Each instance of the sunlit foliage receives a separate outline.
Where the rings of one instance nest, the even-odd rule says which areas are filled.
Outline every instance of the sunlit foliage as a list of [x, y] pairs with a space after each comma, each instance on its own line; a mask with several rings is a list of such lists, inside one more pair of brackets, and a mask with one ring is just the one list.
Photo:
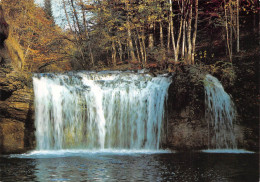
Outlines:
[[26, 0], [22, 1], [18, 0], [8, 1], [9, 0], [4, 0], [1, 2], [6, 18], [6, 20], [9, 25], [9, 35], [8, 39], [6, 43], [10, 53], [12, 57], [16, 56], [19, 61], [18, 68], [22, 70], [33, 71], [37, 71], [47, 69], [51, 69], [47, 67], [52, 65], [52, 69], [58, 68], [64, 70], [69, 69], [70, 65], [66, 63], [69, 57], [69, 53], [71, 48], [67, 41], [64, 38], [64, 34], [60, 28], [56, 26], [53, 26], [53, 22], [47, 18], [46, 14], [42, 8], [36, 6], [33, 0]]

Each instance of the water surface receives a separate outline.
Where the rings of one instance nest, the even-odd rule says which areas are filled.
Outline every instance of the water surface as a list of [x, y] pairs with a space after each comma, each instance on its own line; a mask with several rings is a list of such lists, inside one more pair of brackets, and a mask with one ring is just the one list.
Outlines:
[[159, 153], [152, 151], [108, 151], [63, 151], [57, 152], [53, 151], [37, 152], [33, 152], [29, 154], [0, 156], [0, 181], [176, 181], [180, 182], [185, 181], [228, 181], [241, 182], [248, 181], [252, 182], [259, 181], [258, 154], [251, 154], [245, 153], [241, 154], [223, 153], [171, 153], [167, 151], [159, 151]]

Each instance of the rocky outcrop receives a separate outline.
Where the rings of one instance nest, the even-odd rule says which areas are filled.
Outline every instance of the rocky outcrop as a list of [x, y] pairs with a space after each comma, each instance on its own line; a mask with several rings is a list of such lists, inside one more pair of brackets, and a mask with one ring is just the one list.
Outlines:
[[[174, 150], [197, 150], [206, 149], [210, 146], [209, 144], [212, 136], [209, 136], [209, 128], [208, 121], [205, 120], [205, 103], [204, 86], [203, 81], [205, 77], [206, 72], [199, 68], [192, 66], [181, 66], [176, 72], [171, 85], [168, 92], [169, 98], [168, 97], [167, 108], [168, 122], [167, 127], [167, 141], [165, 145], [167, 147]], [[252, 134], [252, 128], [245, 126], [239, 122], [239, 112], [237, 118], [238, 119], [234, 123], [234, 132], [238, 148], [257, 151], [257, 147], [253, 148], [252, 146], [257, 146], [256, 144], [257, 140], [252, 141], [247, 139], [247, 134], [250, 130]]]
[[23, 152], [29, 149], [33, 146], [33, 130], [34, 126], [33, 121], [33, 91], [32, 86], [30, 80], [30, 74], [18, 70], [14, 65], [7, 49], [4, 42], [8, 37], [8, 26], [4, 19], [2, 8], [0, 6], [0, 153], [14, 153]]
[[0, 153], [12, 153], [23, 152], [33, 146], [33, 109], [33, 90], [31, 86], [26, 85], [26, 78], [28, 75], [23, 74], [20, 72], [16, 71], [12, 68], [11, 64], [5, 63], [0, 70], [0, 129], [1, 133], [0, 138]]
[[167, 111], [168, 122], [167, 139], [166, 147], [176, 150], [190, 150], [203, 149], [207, 148], [208, 142], [208, 127], [207, 123], [204, 118], [204, 93], [203, 80], [205, 76], [205, 72], [195, 67], [191, 66], [180, 66], [176, 71], [174, 75], [172, 83], [169, 88], [168, 94]]
[[186, 118], [176, 119], [170, 121], [169, 128], [170, 133], [168, 136], [168, 147], [175, 150], [195, 150], [206, 149], [208, 145], [208, 133], [207, 126], [206, 122], [202, 122], [205, 120], [192, 120], [190, 121]]

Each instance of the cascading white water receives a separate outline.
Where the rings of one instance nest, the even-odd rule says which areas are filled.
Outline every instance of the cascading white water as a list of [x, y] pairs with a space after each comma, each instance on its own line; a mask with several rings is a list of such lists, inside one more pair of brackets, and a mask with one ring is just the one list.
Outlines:
[[117, 149], [158, 149], [159, 147], [163, 130], [164, 104], [167, 97], [167, 91], [171, 81], [170, 77], [159, 76], [153, 77], [148, 74], [120, 72], [111, 72], [107, 73], [103, 72], [96, 73], [90, 72], [77, 72], [79, 73], [57, 74], [36, 74], [33, 79], [35, 98], [35, 120], [37, 148], [42, 149], [94, 149], [114, 148]]
[[219, 80], [211, 75], [207, 74], [204, 81], [205, 95], [205, 118], [209, 125], [209, 147], [219, 149], [233, 149], [237, 148], [237, 146], [235, 137], [234, 132], [233, 122], [236, 116], [236, 112], [234, 104], [231, 99], [229, 95], [225, 92], [223, 87]]

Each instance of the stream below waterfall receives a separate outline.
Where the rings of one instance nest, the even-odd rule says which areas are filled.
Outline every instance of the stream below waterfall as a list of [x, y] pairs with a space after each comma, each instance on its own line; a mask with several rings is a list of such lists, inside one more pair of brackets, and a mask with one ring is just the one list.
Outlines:
[[259, 180], [258, 175], [258, 154], [228, 154], [206, 153], [170, 153], [166, 151], [156, 152], [150, 151], [104, 151], [100, 152], [78, 151], [51, 151], [47, 152], [34, 152], [27, 154], [4, 156], [0, 157], [0, 181], [6, 181], [10, 182], [15, 181], [92, 181], [162, 181], [193, 182], [197, 181], [202, 182], [221, 182], [229, 181], [234, 182], [256, 182]]

